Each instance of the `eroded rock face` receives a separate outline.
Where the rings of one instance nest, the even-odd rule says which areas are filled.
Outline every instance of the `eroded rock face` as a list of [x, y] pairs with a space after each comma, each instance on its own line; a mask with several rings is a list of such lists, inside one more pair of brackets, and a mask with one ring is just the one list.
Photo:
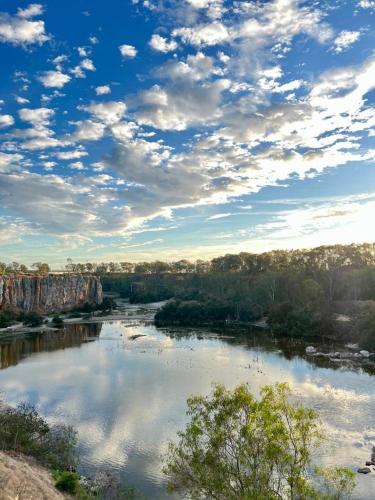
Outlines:
[[50, 275], [46, 276], [20, 276], [16, 277], [8, 276], [0, 276], [0, 310], [8, 309], [12, 309], [28, 311], [36, 311], [48, 313], [68, 310], [86, 303], [95, 304], [101, 303], [103, 298], [102, 287], [99, 278], [94, 276], [72, 275]]

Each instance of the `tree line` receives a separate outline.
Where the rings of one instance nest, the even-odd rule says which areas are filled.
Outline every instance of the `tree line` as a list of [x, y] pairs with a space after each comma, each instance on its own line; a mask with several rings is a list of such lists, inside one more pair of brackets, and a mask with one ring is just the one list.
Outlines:
[[24, 264], [19, 263], [15, 261], [10, 263], [0, 262], [0, 275], [10, 275], [35, 274], [46, 275], [51, 271], [50, 266], [46, 263], [40, 262], [36, 262], [32, 264], [31, 269]]
[[240, 272], [255, 273], [270, 270], [279, 271], [286, 268], [302, 269], [331, 270], [344, 267], [357, 267], [375, 265], [375, 243], [322, 246], [310, 249], [276, 250], [259, 254], [246, 252], [242, 252], [238, 254], [228, 254], [208, 260], [199, 259], [193, 262], [183, 259], [172, 262], [166, 262], [158, 260], [151, 262], [98, 262], [75, 263], [70, 257], [64, 269], [68, 272], [74, 272], [102, 274], [124, 273], [135, 274], [161, 274], [165, 273], [188, 274], [196, 273], [200, 274], [225, 272]]

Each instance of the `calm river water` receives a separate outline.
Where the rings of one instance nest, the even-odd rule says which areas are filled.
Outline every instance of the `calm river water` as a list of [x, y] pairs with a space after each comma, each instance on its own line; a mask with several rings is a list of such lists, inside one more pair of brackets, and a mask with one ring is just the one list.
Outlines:
[[[220, 382], [230, 387], [245, 381], [256, 394], [264, 384], [286, 381], [290, 383], [301, 402], [318, 410], [326, 427], [330, 440], [318, 460], [324, 464], [349, 466], [355, 470], [370, 458], [375, 441], [375, 375], [371, 375], [371, 367], [340, 366], [335, 363], [318, 366], [304, 354], [305, 346], [295, 342], [277, 343], [265, 338], [268, 334], [237, 334], [235, 338], [226, 338], [207, 330], [158, 330], [151, 322], [142, 320], [136, 309], [131, 308], [135, 316], [125, 320], [105, 321], [101, 324], [84, 324], [68, 325], [61, 333], [37, 334], [21, 339], [0, 339], [0, 392], [11, 405], [24, 400], [36, 405], [51, 421], [70, 423], [78, 430], [81, 450], [81, 470], [91, 476], [100, 470], [108, 470], [119, 475], [150, 499], [166, 498], [165, 483], [161, 469], [161, 459], [167, 444], [186, 423], [186, 398], [192, 394], [208, 394], [213, 382]], [[356, 498], [375, 499], [375, 471], [366, 476], [358, 475]], [[145, 335], [134, 340], [129, 339], [135, 335]]]

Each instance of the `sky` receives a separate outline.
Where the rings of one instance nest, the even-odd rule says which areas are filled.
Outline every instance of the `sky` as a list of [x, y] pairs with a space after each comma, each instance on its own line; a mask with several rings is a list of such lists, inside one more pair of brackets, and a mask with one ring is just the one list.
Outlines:
[[304, 248], [327, 244], [375, 241], [375, 110], [375, 0], [334, 0], [320, 1], [276, 0], [266, 1], [186, 0], [87, 0], [47, 1], [43, 3], [4, 0], [0, 2], [0, 260], [27, 263], [44, 260], [56, 268], [63, 266], [69, 257], [78, 262], [198, 259], [242, 251], [261, 252], [277, 248]]

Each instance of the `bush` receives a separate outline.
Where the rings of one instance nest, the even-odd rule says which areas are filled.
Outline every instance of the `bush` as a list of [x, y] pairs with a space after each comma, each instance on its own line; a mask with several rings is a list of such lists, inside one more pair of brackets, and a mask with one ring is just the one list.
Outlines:
[[5, 328], [9, 326], [10, 326], [11, 323], [5, 315], [1, 314], [0, 315], [0, 328]]
[[53, 317], [52, 322], [55, 327], [59, 328], [63, 327], [64, 323], [63, 319], [59, 316], [57, 315]]
[[114, 299], [113, 299], [109, 297], [104, 297], [102, 303], [97, 306], [97, 309], [103, 311], [110, 311], [117, 308], [117, 304]]
[[362, 347], [371, 351], [375, 351], [375, 304], [367, 304], [361, 311], [356, 319], [356, 328], [358, 329], [360, 336], [360, 343]]
[[34, 327], [41, 326], [43, 323], [43, 318], [39, 313], [35, 312], [31, 311], [33, 312], [25, 313], [20, 313], [19, 318], [23, 323], [23, 324], [27, 326]]
[[66, 471], [61, 472], [57, 471], [59, 472], [54, 473], [55, 484], [56, 488], [61, 491], [69, 493], [75, 495], [81, 490], [80, 483], [80, 477], [78, 473]]
[[[349, 469], [317, 469], [312, 479], [310, 473], [313, 454], [322, 439], [321, 427], [317, 415], [313, 410], [292, 404], [289, 400], [291, 393], [287, 383], [263, 387], [259, 401], [250, 393], [246, 385], [240, 385], [231, 392], [220, 385], [215, 386], [212, 394], [207, 397], [189, 397], [187, 414], [192, 418], [184, 431], [179, 433], [179, 443], [170, 443], [164, 471], [168, 475], [170, 492], [178, 491], [187, 497], [196, 499], [211, 498], [222, 500], [253, 499], [320, 499], [331, 500], [349, 497], [354, 487], [354, 475]], [[324, 490], [320, 483], [324, 481]]]
[[34, 457], [45, 465], [51, 468], [64, 470], [75, 467], [76, 463], [76, 433], [70, 426], [60, 425], [50, 426], [45, 419], [40, 416], [34, 406], [25, 403], [21, 403], [15, 408], [3, 405], [0, 405], [0, 449], [6, 451], [12, 451]]

